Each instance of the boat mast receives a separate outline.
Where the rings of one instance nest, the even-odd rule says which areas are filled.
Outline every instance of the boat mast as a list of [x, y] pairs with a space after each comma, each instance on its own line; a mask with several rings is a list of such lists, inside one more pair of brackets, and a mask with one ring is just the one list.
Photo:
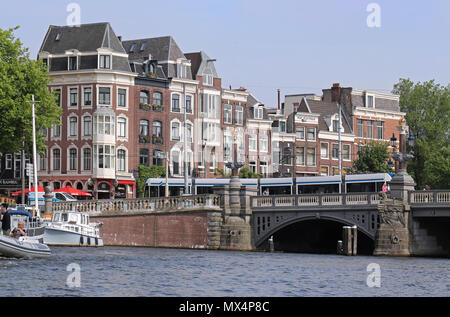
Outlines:
[[34, 101], [34, 95], [33, 93], [31, 102], [32, 104], [32, 126], [33, 148], [33, 157], [34, 183], [35, 197], [34, 202], [35, 200], [35, 205], [36, 217], [40, 217], [38, 202], [39, 197], [38, 196], [38, 192], [37, 171], [37, 156], [36, 141], [35, 120], [35, 103], [39, 101]]

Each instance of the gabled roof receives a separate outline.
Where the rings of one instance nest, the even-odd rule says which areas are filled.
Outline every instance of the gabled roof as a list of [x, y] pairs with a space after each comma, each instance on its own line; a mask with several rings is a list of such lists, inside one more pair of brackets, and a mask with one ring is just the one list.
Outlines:
[[[308, 100], [304, 97], [298, 108], [298, 112], [314, 113], [320, 115], [319, 120], [319, 130], [324, 131], [329, 131], [327, 120], [332, 116], [339, 113], [339, 107], [337, 103], [333, 102], [328, 102], [313, 100]], [[345, 113], [342, 108], [342, 124], [344, 128], [344, 133], [351, 134], [353, 133], [348, 121], [347, 121]]]
[[50, 25], [39, 52], [47, 52], [51, 54], [64, 54], [67, 50], [76, 49], [81, 52], [86, 52], [95, 51], [99, 48], [109, 48], [116, 52], [125, 53], [125, 51], [121, 43], [114, 32], [109, 23], [105, 22], [100, 23], [83, 24], [78, 27], [64, 26], [58, 26]]
[[201, 51], [200, 52], [188, 53], [185, 54], [186, 58], [190, 60], [191, 60], [191, 68], [194, 79], [197, 75], [210, 74], [217, 78], [218, 76], [213, 62], [209, 62], [207, 61], [212, 59], [205, 53], [205, 52]]

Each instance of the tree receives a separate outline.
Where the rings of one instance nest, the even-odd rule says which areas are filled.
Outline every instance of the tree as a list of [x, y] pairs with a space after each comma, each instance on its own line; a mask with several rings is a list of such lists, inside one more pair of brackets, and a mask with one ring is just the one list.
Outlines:
[[388, 144], [381, 142], [370, 142], [360, 150], [358, 154], [358, 158], [353, 162], [353, 166], [348, 172], [351, 174], [378, 173], [385, 173], [389, 172], [387, 161], [390, 156], [388, 150]]
[[158, 166], [154, 165], [150, 167], [142, 165], [140, 165], [138, 169], [139, 177], [138, 175], [137, 184], [137, 191], [138, 197], [143, 197], [144, 195], [145, 188], [146, 182], [148, 178], [156, 178], [165, 176], [166, 171], [164, 166]]
[[414, 136], [416, 141], [413, 149], [414, 157], [413, 161], [408, 163], [408, 171], [414, 179], [419, 190], [429, 184], [431, 188], [440, 189], [446, 189], [450, 188], [450, 121], [449, 117], [450, 111], [450, 85], [444, 86], [438, 84], [433, 80], [422, 83], [414, 83], [409, 79], [401, 79], [398, 83], [394, 85], [393, 93], [400, 95], [400, 110], [406, 113], [406, 120], [410, 130], [410, 134]]
[[22, 149], [24, 141], [26, 153], [32, 153], [32, 114], [31, 95], [34, 94], [36, 100], [40, 102], [35, 104], [36, 122], [36, 142], [38, 151], [45, 149], [45, 138], [41, 130], [51, 128], [53, 124], [57, 124], [61, 115], [61, 110], [56, 103], [56, 98], [47, 88], [50, 83], [50, 78], [46, 67], [42, 61], [30, 60], [28, 49], [23, 47], [21, 41], [14, 36], [14, 32], [18, 27], [6, 30], [0, 29], [0, 143], [0, 153], [13, 153]]
[[240, 169], [239, 174], [239, 178], [261, 178], [264, 176], [261, 174], [253, 172], [247, 167], [244, 167]]

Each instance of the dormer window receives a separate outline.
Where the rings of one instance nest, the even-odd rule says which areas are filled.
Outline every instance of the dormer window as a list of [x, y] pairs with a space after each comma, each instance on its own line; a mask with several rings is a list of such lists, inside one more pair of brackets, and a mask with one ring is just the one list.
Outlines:
[[55, 36], [55, 41], [59, 41], [61, 38], [61, 33], [57, 33], [56, 38]]
[[101, 69], [110, 69], [110, 62], [111, 56], [109, 55], [100, 55], [100, 60], [99, 65]]
[[144, 44], [143, 42], [140, 48], [140, 52], [144, 51], [146, 47], [147, 43], [148, 42], [144, 42]]
[[203, 84], [205, 85], [212, 86], [213, 84], [213, 76], [209, 74], [204, 74], [203, 77]]
[[369, 108], [375, 108], [375, 96], [373, 95], [366, 95], [366, 107]]
[[176, 77], [182, 78], [186, 78], [186, 66], [183, 64], [178, 64], [177, 74], [178, 76]]
[[254, 107], [254, 118], [257, 119], [263, 119], [263, 108], [261, 107]]
[[339, 120], [333, 120], [333, 132], [339, 132]]
[[77, 58], [76, 56], [73, 56], [69, 57], [69, 70], [77, 70]]
[[130, 49], [130, 53], [133, 53], [135, 51], [137, 44], [135, 43], [133, 43]]

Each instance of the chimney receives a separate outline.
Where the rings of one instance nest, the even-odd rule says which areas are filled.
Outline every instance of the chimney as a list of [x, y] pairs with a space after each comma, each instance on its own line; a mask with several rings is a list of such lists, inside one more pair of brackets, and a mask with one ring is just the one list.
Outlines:
[[278, 99], [278, 110], [282, 109], [281, 108], [281, 104], [280, 93], [280, 89], [277, 89]]
[[121, 43], [122, 41], [122, 36], [117, 36], [118, 39]]
[[331, 101], [334, 102], [339, 102], [340, 100], [341, 94], [341, 90], [340, 83], [334, 83], [331, 89]]

